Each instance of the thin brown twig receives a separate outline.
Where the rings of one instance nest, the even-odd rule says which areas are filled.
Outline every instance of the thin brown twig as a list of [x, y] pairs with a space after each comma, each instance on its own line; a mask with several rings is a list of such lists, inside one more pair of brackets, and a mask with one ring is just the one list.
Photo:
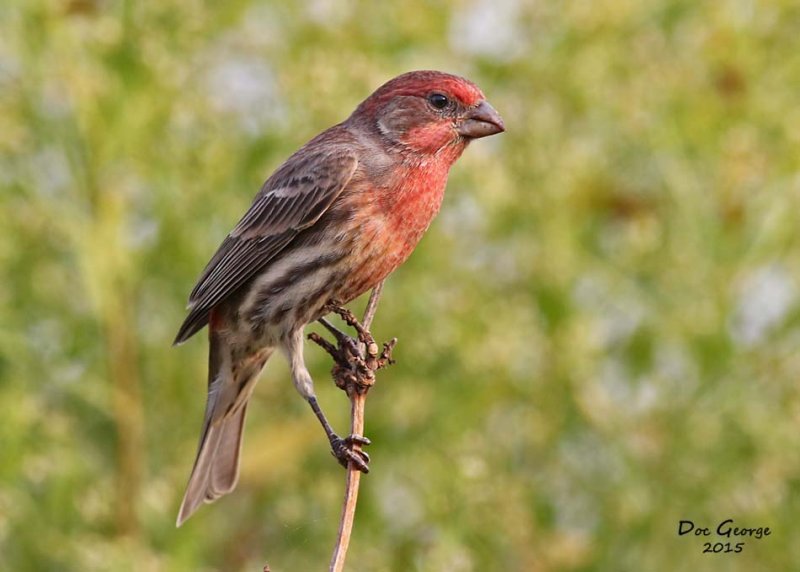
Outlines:
[[[352, 461], [350, 462], [347, 471], [344, 497], [337, 539], [333, 552], [329, 568], [330, 572], [343, 572], [352, 531], [359, 489], [361, 473]], [[371, 384], [347, 383], [344, 388], [351, 400], [351, 435], [364, 435], [364, 415], [366, 396]], [[363, 343], [359, 344], [362, 363], [366, 363], [373, 377], [375, 370], [384, 365], [391, 362], [391, 350], [395, 340], [384, 346], [384, 351], [378, 359], [376, 347], [374, 340], [369, 343]], [[382, 289], [382, 282], [372, 290], [361, 325], [368, 338], [372, 340], [369, 330], [375, 315]], [[353, 447], [360, 450], [360, 445], [354, 443]]]
[[[355, 511], [359, 490], [361, 473], [351, 462], [347, 470], [345, 486], [345, 491], [336, 544], [334, 548], [329, 569], [332, 572], [339, 572], [343, 571], [353, 527]], [[363, 435], [364, 421], [364, 412], [366, 393], [354, 392], [351, 396], [351, 434]]]
[[383, 286], [383, 282], [380, 282], [373, 290], [368, 301], [368, 302], [362, 322], [363, 327], [367, 330], [370, 328], [377, 310], [377, 308], [382, 291]]

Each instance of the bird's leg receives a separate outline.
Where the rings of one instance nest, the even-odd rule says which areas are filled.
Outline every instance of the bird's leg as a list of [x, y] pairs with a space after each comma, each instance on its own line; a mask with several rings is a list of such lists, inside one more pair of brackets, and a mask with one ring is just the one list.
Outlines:
[[367, 345], [374, 340], [370, 332], [362, 325], [358, 319], [350, 310], [346, 308], [337, 300], [330, 300], [325, 306], [325, 310], [338, 314], [347, 324], [355, 329], [358, 335], [358, 340]]
[[343, 332], [325, 318], [324, 317], [317, 320], [336, 338], [341, 355], [340, 365], [346, 366], [352, 359], [360, 355], [358, 345], [355, 339], [351, 336]]
[[345, 333], [340, 330], [333, 324], [325, 318], [323, 317], [318, 319], [319, 323], [323, 325], [336, 339], [340, 343], [345, 340], [350, 339], [352, 337]]
[[[321, 409], [315, 396], [312, 378], [305, 365], [303, 355], [303, 336], [302, 329], [298, 328], [284, 338], [281, 347], [287, 356], [292, 374], [292, 379], [298, 391], [308, 402], [321, 424], [329, 440], [333, 454], [342, 465], [347, 467], [350, 462], [359, 470], [366, 473], [368, 469], [369, 456], [364, 452], [353, 446], [357, 445], [361, 446], [369, 444], [369, 440], [359, 435], [351, 435], [343, 439], [336, 434]], [[340, 350], [328, 343], [326, 347], [332, 348], [334, 357]], [[334, 366], [343, 370], [343, 366]]]
[[[351, 312], [336, 301], [332, 301], [325, 305], [325, 311], [336, 313], [350, 326], [357, 331], [357, 339], [340, 330], [324, 317], [318, 320], [336, 339], [337, 345], [332, 344], [317, 333], [311, 333], [308, 337], [332, 356], [335, 362], [332, 373], [335, 383], [351, 397], [356, 393], [364, 394], [375, 381], [375, 371], [393, 363], [391, 355], [396, 339], [384, 344], [381, 352], [372, 335]], [[322, 425], [330, 441], [333, 454], [345, 468], [352, 462], [355, 468], [365, 473], [369, 472], [369, 455], [353, 445], [363, 446], [371, 444], [368, 438], [358, 435], [351, 435], [343, 439], [335, 433], [323, 413], [315, 397], [311, 393], [307, 398], [312, 409]]]
[[348, 388], [357, 380], [352, 373], [356, 360], [360, 358], [360, 353], [358, 341], [341, 331], [323, 317], [318, 320], [336, 337], [337, 345], [333, 344], [315, 332], [309, 333], [308, 338], [321, 347], [332, 357], [335, 363], [332, 373], [333, 378], [337, 386], [346, 392], [350, 392]]
[[333, 430], [330, 424], [321, 409], [315, 397], [311, 395], [308, 399], [309, 404], [322, 425], [331, 444], [331, 453], [339, 462], [343, 467], [347, 468], [350, 462], [359, 470], [364, 473], [368, 473], [369, 469], [368, 464], [370, 459], [368, 454], [364, 451], [352, 448], [354, 444], [365, 446], [370, 444], [370, 440], [364, 436], [356, 435], [350, 435], [345, 438], [339, 437]]
[[[374, 381], [374, 371], [378, 370], [393, 364], [392, 351], [397, 342], [396, 337], [384, 344], [381, 352], [371, 333], [350, 310], [344, 307], [337, 300], [331, 300], [325, 306], [325, 310], [338, 314], [347, 324], [355, 329], [358, 335], [358, 341], [363, 345], [363, 349], [359, 348], [355, 339], [340, 330], [325, 318], [320, 318], [319, 322], [334, 335], [338, 343], [338, 353], [328, 348], [332, 345], [324, 340], [318, 340], [319, 336], [315, 334], [308, 336], [325, 349], [336, 361], [340, 366], [358, 371], [361, 375], [356, 374], [357, 381], [361, 381], [360, 386], [371, 386]], [[339, 383], [337, 374], [333, 373], [339, 387], [346, 390], [345, 384]]]

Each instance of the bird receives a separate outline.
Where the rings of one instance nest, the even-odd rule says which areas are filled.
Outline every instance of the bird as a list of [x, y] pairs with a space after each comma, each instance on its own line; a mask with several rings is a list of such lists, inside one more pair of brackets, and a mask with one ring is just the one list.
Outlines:
[[207, 263], [189, 296], [188, 313], [173, 343], [179, 345], [208, 326], [209, 356], [207, 400], [197, 454], [176, 521], [179, 527], [201, 506], [233, 491], [238, 481], [242, 434], [248, 403], [263, 367], [277, 349], [288, 360], [293, 384], [317, 416], [340, 463], [352, 459], [363, 472], [368, 457], [354, 455], [352, 443], [368, 444], [368, 439], [357, 435], [342, 439], [334, 432], [317, 403], [313, 381], [303, 359], [304, 327], [328, 314], [332, 300], [345, 304], [379, 284], [408, 258], [440, 209], [450, 168], [472, 140], [504, 132], [503, 120], [476, 84], [460, 76], [438, 71], [410, 71], [387, 81], [366, 98], [346, 120], [320, 133], [294, 153], [265, 181], [249, 208]]

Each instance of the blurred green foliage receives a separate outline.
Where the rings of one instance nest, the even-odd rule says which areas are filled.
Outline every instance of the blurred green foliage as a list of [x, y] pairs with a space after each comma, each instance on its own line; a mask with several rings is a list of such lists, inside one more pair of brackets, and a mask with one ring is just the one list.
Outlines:
[[[363, 480], [349, 570], [550, 571], [800, 570], [800, 351], [800, 94], [800, 5], [792, 0], [534, 2], [521, 0], [248, 2], [73, 0], [5, 0], [0, 6], [0, 569], [17, 571], [156, 570], [258, 570], [268, 561], [274, 571], [325, 569], [336, 530], [344, 478], [306, 404], [297, 396], [279, 359], [269, 363], [250, 409], [239, 489], [175, 530], [175, 514], [192, 464], [205, 398], [205, 336], [179, 348], [169, 348], [193, 280], [271, 170], [311, 136], [345, 117], [373, 88], [404, 70], [434, 67], [474, 78], [506, 120], [508, 133], [475, 143], [454, 168], [442, 213], [412, 259], [389, 280], [374, 331], [379, 337], [399, 336], [398, 365], [382, 373], [366, 408], [374, 471]], [[679, 519], [711, 527], [725, 518], [774, 530], [765, 540], [747, 540], [742, 554], [702, 554], [702, 538], [677, 536]], [[308, 348], [322, 403], [340, 430], [347, 426], [345, 397], [329, 383], [327, 356]]]

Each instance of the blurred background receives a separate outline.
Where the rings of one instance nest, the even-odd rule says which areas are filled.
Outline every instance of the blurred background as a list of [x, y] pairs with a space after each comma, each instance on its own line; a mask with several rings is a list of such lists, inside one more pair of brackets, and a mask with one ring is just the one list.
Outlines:
[[[404, 70], [434, 68], [465, 75], [477, 82], [506, 120], [508, 133], [472, 144], [453, 171], [442, 212], [410, 261], [389, 280], [374, 329], [377, 338], [399, 337], [396, 366], [381, 373], [366, 408], [373, 471], [362, 483], [349, 571], [561, 571], [800, 570], [800, 351], [800, 4], [791, 0], [545, 2], [520, 0], [247, 2], [71, 0], [4, 0], [0, 6], [0, 569], [19, 571], [210, 571], [326, 569], [338, 523], [344, 473], [329, 455], [327, 442], [280, 360], [270, 362], [250, 407], [239, 489], [175, 529], [176, 513], [193, 460], [205, 401], [206, 343], [202, 334], [180, 348], [170, 347], [195, 278], [270, 172], [311, 136], [346, 117], [375, 87]], [[677, 535], [679, 519], [712, 528], [729, 517], [742, 526], [770, 526], [770, 537], [747, 541], [741, 554], [702, 554], [704, 539]], [[322, 404], [341, 433], [348, 426], [347, 398], [330, 383], [328, 356], [311, 346], [306, 350]]]

